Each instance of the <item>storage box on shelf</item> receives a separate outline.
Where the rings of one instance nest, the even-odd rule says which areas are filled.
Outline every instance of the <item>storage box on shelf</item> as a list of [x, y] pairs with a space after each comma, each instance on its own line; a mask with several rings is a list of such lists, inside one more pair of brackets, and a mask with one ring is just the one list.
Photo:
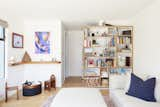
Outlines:
[[105, 84], [107, 83], [106, 80], [109, 81], [109, 76], [111, 73], [114, 74], [124, 73], [130, 71], [132, 71], [132, 62], [133, 40], [133, 27], [129, 26], [86, 26], [88, 27], [84, 27], [84, 36], [83, 55], [83, 66], [84, 70], [83, 71], [83, 77], [86, 76], [94, 76], [99, 76], [101, 81], [100, 82], [101, 86], [103, 86], [107, 87], [107, 85], [103, 85], [103, 81], [105, 81]]

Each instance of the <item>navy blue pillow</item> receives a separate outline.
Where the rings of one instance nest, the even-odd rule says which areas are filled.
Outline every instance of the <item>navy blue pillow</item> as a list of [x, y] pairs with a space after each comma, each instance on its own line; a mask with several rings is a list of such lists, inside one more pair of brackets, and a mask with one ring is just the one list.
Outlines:
[[145, 101], [156, 102], [156, 100], [154, 94], [155, 86], [156, 78], [151, 78], [145, 81], [143, 81], [143, 80], [132, 73], [131, 76], [130, 88], [129, 89], [127, 93], [126, 91], [126, 94], [132, 96], [145, 100]]

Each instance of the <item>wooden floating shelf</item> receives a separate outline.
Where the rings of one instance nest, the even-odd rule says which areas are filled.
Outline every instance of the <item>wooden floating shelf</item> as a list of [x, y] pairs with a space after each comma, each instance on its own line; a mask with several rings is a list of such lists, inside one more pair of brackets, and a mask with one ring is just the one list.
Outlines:
[[31, 62], [19, 62], [11, 64], [7, 64], [10, 66], [15, 66], [25, 64], [61, 64], [61, 62], [59, 61], [53, 61], [55, 62], [51, 61], [33, 61]]
[[55, 62], [51, 61], [33, 61], [31, 62], [22, 62], [22, 64], [60, 64], [62, 62], [58, 61], [53, 61]]
[[12, 63], [10, 64], [9, 62], [8, 66], [17, 66], [23, 64], [21, 62], [15, 62], [17, 63]]

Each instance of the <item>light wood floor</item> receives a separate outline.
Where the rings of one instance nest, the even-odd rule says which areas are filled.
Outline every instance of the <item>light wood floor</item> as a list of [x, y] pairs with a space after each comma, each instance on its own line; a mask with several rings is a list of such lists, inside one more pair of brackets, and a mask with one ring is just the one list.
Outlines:
[[20, 99], [18, 100], [16, 100], [16, 95], [12, 96], [8, 98], [8, 102], [6, 103], [5, 101], [1, 101], [0, 103], [0, 107], [41, 107], [41, 106], [46, 99], [50, 96], [57, 93], [59, 90], [59, 89], [54, 90], [53, 88], [51, 91], [44, 91], [40, 94], [35, 96], [27, 97], [22, 96], [22, 94], [20, 94]]
[[85, 87], [85, 86], [82, 81], [81, 77], [69, 77], [67, 78], [66, 78], [64, 83], [63, 86], [64, 87]]
[[[25, 97], [21, 95], [23, 94], [20, 94], [20, 99], [18, 100], [16, 100], [16, 95], [14, 95], [10, 97], [9, 98], [7, 103], [3, 101], [0, 101], [0, 107], [41, 107], [41, 106], [48, 97], [52, 95], [57, 93], [60, 89], [60, 88], [55, 89], [57, 90], [52, 89], [51, 91], [42, 91], [42, 93], [38, 95], [30, 97]], [[80, 77], [70, 77], [69, 79], [68, 77], [63, 85], [63, 87], [83, 87], [83, 85]], [[106, 95], [108, 94], [108, 90], [104, 89], [100, 90], [102, 94], [102, 95]]]

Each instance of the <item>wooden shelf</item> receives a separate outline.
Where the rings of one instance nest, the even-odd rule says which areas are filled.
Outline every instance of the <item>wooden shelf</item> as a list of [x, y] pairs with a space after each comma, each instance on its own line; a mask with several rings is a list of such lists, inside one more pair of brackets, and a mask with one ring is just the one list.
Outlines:
[[97, 39], [102, 38], [103, 39], [104, 38], [115, 37], [115, 35], [107, 34], [107, 36], [100, 36], [88, 37], [90, 36], [84, 38], [87, 39], [89, 38], [90, 39]]
[[90, 29], [95, 28], [114, 28], [117, 27], [113, 25], [109, 26], [97, 26], [95, 25], [89, 26], [88, 25], [83, 28], [92, 28]]
[[60, 64], [62, 62], [58, 61], [54, 61], [56, 62], [50, 61], [33, 61], [31, 62], [22, 62], [22, 64]]
[[86, 67], [89, 68], [98, 68], [103, 69], [107, 69], [107, 67], [98, 67], [94, 66], [96, 67]]
[[[87, 68], [98, 68], [103, 69], [107, 69], [107, 67], [98, 67], [94, 66], [96, 67], [84, 67]], [[110, 67], [110, 69], [115, 69], [119, 67], [117, 67]], [[130, 68], [131, 68], [131, 67], [130, 66]]]
[[8, 66], [17, 66], [23, 64], [21, 62], [18, 62], [14, 63], [9, 63]]
[[118, 37], [132, 37], [132, 35], [118, 35]]
[[[108, 46], [91, 46], [89, 47], [83, 47], [86, 48], [108, 48]], [[110, 46], [110, 48], [117, 48], [114, 46]]]
[[118, 68], [130, 69], [132, 69], [132, 67], [124, 66], [119, 66]]
[[61, 62], [59, 61], [51, 62], [53, 61], [34, 61], [30, 62], [18, 62], [11, 64], [7, 64], [10, 66], [15, 66], [25, 64], [61, 64]]
[[111, 57], [107, 56], [109, 57], [101, 56], [83, 56], [86, 57], [92, 58], [90, 57], [97, 58], [101, 58], [110, 59], [114, 59], [116, 57]]

